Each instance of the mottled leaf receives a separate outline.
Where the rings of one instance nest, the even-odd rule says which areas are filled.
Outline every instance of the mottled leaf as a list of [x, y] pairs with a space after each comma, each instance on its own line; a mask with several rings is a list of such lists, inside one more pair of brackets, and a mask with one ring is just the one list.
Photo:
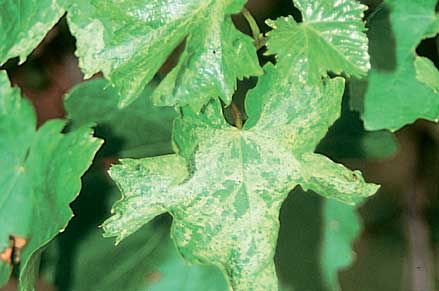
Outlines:
[[143, 157], [164, 154], [172, 152], [171, 141], [171, 132], [174, 118], [178, 115], [172, 108], [162, 108], [153, 106], [151, 100], [150, 101], [152, 88], [148, 86], [139, 98], [128, 106], [122, 109], [118, 108], [118, 104], [119, 98], [114, 89], [108, 86], [108, 81], [101, 79], [84, 82], [78, 85], [66, 96], [64, 102], [67, 115], [75, 128], [91, 122], [98, 124], [96, 131], [98, 135], [104, 137], [106, 141], [106, 147], [114, 148], [118, 156], [127, 157]]
[[292, 16], [278, 18], [277, 20], [268, 20], [267, 24], [274, 29], [268, 33], [269, 39], [267, 44], [269, 54], [277, 54], [277, 58], [287, 66], [295, 66], [306, 73], [305, 78], [313, 84], [318, 84], [321, 78], [327, 75], [328, 70], [337, 74], [344, 73], [348, 75], [362, 76], [370, 69], [369, 58], [367, 51], [367, 39], [362, 18], [366, 7], [355, 0], [323, 0], [319, 1], [309, 0], [294, 0], [295, 6], [301, 11], [303, 20], [301, 23], [297, 23]]
[[262, 74], [252, 38], [238, 31], [232, 22], [231, 15], [239, 13], [246, 1], [242, 0], [193, 0], [187, 1], [177, 0], [155, 1], [127, 0], [120, 1], [90, 0], [68, 1], [69, 0], [19, 1], [9, 0], [1, 4], [0, 27], [0, 64], [13, 57], [20, 56], [22, 63], [50, 29], [66, 11], [70, 28], [77, 41], [77, 55], [86, 79], [101, 70], [119, 95], [119, 106], [124, 107], [137, 98], [159, 70], [173, 51], [183, 44], [182, 53], [175, 68], [163, 80], [155, 95], [155, 103], [162, 105], [190, 105], [198, 110], [211, 98], [219, 97], [229, 104], [236, 87], [237, 79]]
[[351, 248], [353, 242], [359, 234], [361, 229], [361, 225], [355, 207], [349, 205], [345, 205], [333, 200], [325, 200], [323, 207], [323, 236], [321, 252], [321, 265], [323, 278], [327, 285], [328, 290], [335, 291], [341, 290], [338, 280], [338, 271], [350, 265], [354, 258]]
[[[0, 151], [2, 155], [0, 162], [1, 173], [0, 178], [0, 249], [2, 253], [13, 245], [16, 249], [15, 257], [4, 258], [0, 261], [2, 284], [9, 278], [4, 274], [11, 271], [10, 263], [20, 263], [20, 290], [33, 290], [35, 281], [38, 274], [39, 256], [43, 246], [65, 228], [72, 215], [69, 205], [79, 193], [81, 186], [80, 178], [90, 165], [94, 155], [100, 146], [102, 142], [92, 137], [91, 129], [85, 126], [66, 134], [60, 133], [66, 123], [62, 120], [53, 120], [46, 122], [37, 132], [35, 114], [29, 101], [21, 98], [18, 90], [10, 88], [6, 73], [0, 74]], [[25, 244], [17, 249], [17, 238], [24, 240], [19, 244]]]
[[224, 272], [233, 290], [277, 290], [278, 286], [273, 260], [279, 225], [278, 217], [280, 206], [290, 190], [300, 183], [304, 188], [314, 190], [327, 197], [351, 204], [355, 203], [359, 198], [371, 195], [378, 189], [376, 185], [366, 184], [359, 173], [351, 171], [321, 155], [312, 152], [329, 127], [338, 117], [344, 85], [343, 78], [325, 79], [320, 86], [307, 86], [295, 79], [295, 75], [287, 75], [268, 64], [265, 74], [247, 98], [247, 111], [250, 118], [241, 131], [225, 122], [218, 102], [211, 102], [204, 114], [197, 114], [187, 107], [183, 112], [182, 117], [176, 121], [174, 138], [179, 154], [135, 160], [122, 160], [120, 165], [113, 166], [109, 173], [123, 192], [123, 198], [113, 206], [114, 216], [104, 223], [105, 236], [116, 236], [119, 242], [161, 213], [170, 212], [173, 217], [172, 237], [183, 256], [190, 261], [213, 264]]
[[129, 0], [117, 1], [95, 0], [82, 0], [73, 2], [68, 15], [69, 24], [77, 40], [77, 54], [80, 58], [80, 66], [88, 77], [101, 70], [116, 88], [121, 97], [119, 105], [124, 106], [134, 100], [151, 80], [173, 51], [183, 42], [184, 47], [177, 65], [169, 75], [165, 76], [156, 94], [155, 103], [162, 105], [183, 105], [188, 104], [199, 110], [210, 98], [221, 97], [228, 104], [236, 87], [236, 80], [247, 76], [258, 75], [262, 73], [257, 60], [256, 51], [251, 38], [238, 31], [232, 22], [231, 14], [239, 13], [245, 2], [244, 0], [177, 0], [153, 1]]
[[24, 0], [20, 1], [14, 0], [2, 0], [0, 3], [0, 65], [4, 63], [10, 58], [19, 57], [21, 63], [25, 61], [27, 57], [32, 51], [43, 39], [46, 34], [65, 12], [61, 5], [64, 0]]
[[[435, 10], [436, 0], [413, 1], [407, 0], [386, 0], [385, 4], [381, 5], [371, 18], [369, 22], [369, 34], [372, 69], [367, 80], [367, 85], [364, 97], [364, 108], [357, 107], [363, 114], [363, 118], [366, 128], [370, 130], [385, 129], [395, 130], [420, 118], [436, 121], [439, 117], [439, 94], [435, 88], [431, 86], [430, 81], [437, 79], [438, 73], [430, 64], [428, 70], [422, 73], [416, 70], [416, 66], [423, 65], [424, 69], [427, 61], [423, 59], [417, 59], [415, 50], [420, 41], [428, 37], [434, 36], [439, 30], [439, 19]], [[427, 75], [433, 79], [426, 80]], [[363, 100], [355, 102], [360, 105]], [[354, 96], [359, 99], [363, 96]]]

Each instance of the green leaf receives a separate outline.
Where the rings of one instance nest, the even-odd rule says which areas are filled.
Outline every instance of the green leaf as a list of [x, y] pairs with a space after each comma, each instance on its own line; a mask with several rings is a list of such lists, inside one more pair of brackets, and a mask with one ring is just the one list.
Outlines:
[[176, 290], [187, 291], [199, 290], [212, 291], [224, 291], [228, 290], [228, 286], [222, 274], [217, 268], [199, 265], [188, 265], [177, 251], [173, 242], [169, 238], [167, 240], [161, 243], [152, 256], [155, 261], [156, 274], [160, 276], [158, 281], [152, 284], [148, 291]]
[[218, 102], [211, 103], [203, 114], [196, 114], [189, 109], [183, 110], [183, 116], [176, 121], [174, 140], [181, 156], [177, 154], [136, 160], [122, 160], [120, 165], [113, 166], [109, 173], [123, 192], [123, 198], [113, 206], [114, 215], [104, 223], [105, 236], [117, 236], [118, 242], [161, 213], [170, 212], [173, 217], [172, 237], [183, 256], [190, 261], [213, 264], [224, 272], [233, 290], [277, 290], [277, 281], [273, 260], [279, 225], [278, 217], [280, 208], [289, 191], [299, 184], [304, 188], [319, 191], [324, 196], [352, 204], [360, 198], [372, 195], [377, 189], [376, 185], [366, 184], [358, 172], [352, 172], [321, 155], [312, 153], [318, 142], [326, 133], [329, 126], [338, 118], [344, 85], [343, 78], [327, 79], [318, 86], [306, 86], [292, 75], [287, 75], [268, 64], [265, 74], [247, 98], [247, 108], [250, 118], [242, 130], [232, 127], [225, 122]]
[[133, 101], [153, 78], [170, 54], [183, 42], [184, 47], [177, 66], [162, 80], [162, 84], [156, 93], [156, 103], [162, 105], [190, 105], [198, 110], [211, 98], [220, 96], [228, 105], [236, 87], [236, 79], [261, 74], [262, 70], [259, 66], [254, 45], [251, 38], [238, 31], [232, 23], [231, 14], [239, 13], [245, 2], [244, 0], [177, 0], [154, 1], [147, 3], [142, 0], [126, 0], [114, 2], [103, 0], [82, 0], [73, 2], [69, 10], [68, 18], [70, 27], [77, 40], [77, 54], [80, 58], [80, 65], [87, 77], [101, 71], [115, 85], [120, 96], [119, 105], [123, 107]]
[[22, 64], [32, 51], [43, 39], [46, 34], [55, 24], [64, 13], [60, 0], [24, 0], [20, 1], [14, 0], [3, 0], [0, 4], [0, 65], [4, 63], [10, 58], [19, 57]]
[[178, 253], [172, 241], [163, 234], [168, 231], [168, 227], [154, 227], [148, 225], [116, 247], [109, 239], [104, 239], [97, 229], [81, 240], [74, 257], [74, 279], [68, 289], [72, 291], [113, 290], [139, 291], [168, 290], [190, 291], [194, 290], [221, 291], [227, 290], [227, 285], [220, 271], [212, 267], [194, 265], [188, 266]]
[[263, 74], [259, 64], [252, 38], [238, 31], [232, 22], [231, 15], [239, 13], [246, 1], [242, 0], [199, 0], [181, 1], [169, 0], [149, 3], [139, 0], [126, 0], [114, 2], [103, 0], [81, 0], [77, 1], [55, 0], [46, 0], [40, 1], [28, 0], [18, 2], [10, 0], [0, 6], [4, 9], [0, 14], [0, 31], [5, 32], [0, 35], [0, 65], [12, 57], [19, 56], [22, 63], [50, 29], [66, 11], [70, 28], [77, 41], [76, 55], [80, 58], [79, 63], [87, 79], [101, 70], [119, 95], [118, 106], [123, 107], [134, 101], [153, 78], [171, 54], [180, 44], [184, 44], [183, 51], [175, 68], [163, 80], [155, 95], [155, 103], [161, 105], [190, 105], [198, 111], [209, 99], [218, 97], [228, 104], [236, 88], [237, 79]]
[[[420, 118], [436, 121], [439, 117], [439, 94], [436, 87], [430, 83], [438, 79], [438, 73], [426, 59], [417, 58], [415, 50], [420, 41], [428, 37], [434, 36], [439, 30], [439, 19], [435, 10], [436, 0], [415, 1], [405, 0], [388, 0], [375, 12], [369, 23], [370, 54], [371, 54], [372, 69], [368, 77], [366, 91], [364, 96], [354, 96], [359, 99], [364, 98], [364, 109], [357, 107], [363, 114], [363, 118], [366, 128], [370, 130], [384, 129], [397, 130], [406, 124], [411, 123]], [[362, 100], [355, 102], [361, 104]], [[420, 72], [421, 68], [426, 71]]]
[[269, 39], [267, 44], [268, 48], [268, 54], [277, 54], [277, 58], [287, 66], [295, 66], [298, 72], [305, 73], [304, 78], [312, 84], [318, 84], [321, 78], [327, 75], [328, 70], [337, 74], [344, 73], [348, 75], [363, 76], [370, 68], [365, 29], [362, 19], [366, 7], [355, 0], [323, 0], [319, 1], [311, 0], [294, 0], [294, 4], [302, 13], [303, 22], [297, 23], [292, 16], [278, 18], [274, 21], [268, 19], [267, 24], [274, 29], [268, 33]]
[[109, 216], [111, 205], [121, 195], [115, 185], [109, 180], [102, 163], [95, 163], [83, 178], [83, 187], [79, 197], [72, 206], [76, 215], [64, 232], [49, 244], [48, 248], [43, 257], [44, 261], [42, 272], [42, 279], [55, 286], [60, 290], [78, 291], [105, 290], [147, 291], [154, 290], [207, 290], [212, 285], [215, 291], [224, 291], [228, 289], [222, 274], [217, 268], [212, 267], [186, 264], [171, 241], [169, 235], [169, 217], [161, 217], [150, 224], [146, 225], [115, 247], [113, 241], [102, 237], [102, 231], [98, 226], [104, 217]]
[[345, 205], [333, 200], [325, 200], [323, 208], [323, 231], [324, 229], [321, 253], [321, 265], [323, 278], [325, 280], [329, 290], [336, 291], [341, 290], [338, 280], [338, 271], [350, 265], [354, 261], [353, 251], [350, 249], [352, 244], [359, 234], [361, 230], [361, 224], [357, 213], [355, 207]]
[[114, 89], [108, 86], [108, 81], [101, 79], [96, 79], [82, 83], [73, 88], [65, 98], [64, 103], [68, 118], [72, 121], [73, 126], [76, 128], [92, 122], [98, 124], [96, 131], [98, 135], [105, 137], [106, 142], [106, 146], [111, 146], [118, 149], [118, 156], [127, 157], [143, 157], [164, 154], [172, 152], [171, 139], [171, 133], [173, 121], [177, 115], [173, 109], [169, 108], [161, 108], [153, 106], [150, 99], [153, 88], [148, 86], [139, 98], [128, 106], [122, 109], [118, 109], [118, 104], [119, 98]]
[[423, 57], [416, 57], [415, 61], [415, 65], [416, 75], [417, 80], [432, 88], [435, 93], [439, 93], [439, 73], [432, 61], [427, 58]]
[[386, 130], [380, 131], [366, 131], [360, 118], [358, 112], [349, 110], [349, 100], [346, 98], [344, 109], [342, 115], [331, 128], [326, 136], [319, 144], [317, 151], [328, 155], [337, 160], [348, 159], [358, 159], [362, 160], [385, 159], [396, 154], [399, 146], [396, 138], [394, 134]]
[[[80, 178], [89, 166], [102, 141], [92, 137], [92, 130], [88, 127], [82, 127], [68, 134], [60, 134], [66, 122], [59, 120], [52, 120], [47, 122], [36, 132], [36, 117], [30, 102], [20, 97], [19, 90], [10, 88], [6, 73], [1, 73], [0, 78], [0, 151], [3, 157], [0, 161], [2, 172], [0, 176], [0, 251], [2, 252], [11, 246], [10, 236], [22, 238], [27, 242], [17, 255], [20, 261], [20, 290], [34, 290], [34, 285], [38, 272], [39, 256], [43, 247], [61, 231], [65, 228], [72, 215], [69, 205], [79, 193], [81, 186]], [[2, 284], [8, 279], [5, 272], [10, 272], [9, 260], [0, 260]]]

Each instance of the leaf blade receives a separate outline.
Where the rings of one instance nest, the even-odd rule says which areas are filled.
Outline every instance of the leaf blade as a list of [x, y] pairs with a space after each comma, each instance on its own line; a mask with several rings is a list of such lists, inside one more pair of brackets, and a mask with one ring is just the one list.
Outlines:
[[361, 230], [360, 218], [356, 211], [355, 207], [349, 206], [333, 200], [325, 200], [323, 208], [323, 219], [324, 223], [323, 230], [323, 241], [321, 247], [321, 262], [322, 273], [329, 290], [336, 291], [341, 290], [337, 274], [339, 270], [345, 268], [351, 264], [354, 259], [354, 255], [351, 249], [353, 241], [357, 238]]
[[[10, 245], [10, 236], [16, 236], [25, 239], [25, 245], [17, 255], [21, 262], [20, 282], [21, 290], [33, 290], [33, 286], [38, 269], [39, 252], [58, 232], [63, 230], [73, 215], [68, 205], [79, 193], [81, 185], [80, 178], [90, 165], [95, 153], [101, 145], [101, 141], [92, 137], [92, 130], [88, 127], [83, 127], [73, 132], [65, 134], [60, 133], [64, 126], [65, 122], [61, 120], [53, 120], [45, 123], [37, 132], [34, 112], [30, 103], [20, 97], [18, 90], [9, 88], [6, 73], [1, 73], [0, 90], [2, 100], [0, 112], [0, 151], [13, 154], [4, 160], [10, 165], [0, 177], [1, 182], [11, 180], [0, 185], [2, 196], [0, 200], [0, 228], [1, 238], [0, 247], [2, 251]], [[14, 141], [23, 142], [17, 152]], [[11, 262], [1, 260], [2, 269]], [[15, 131], [21, 128], [25, 128], [23, 132]], [[11, 136], [8, 132], [15, 132], [15, 136]], [[20, 115], [26, 118], [20, 119]]]
[[312, 84], [318, 84], [322, 76], [327, 76], [328, 70], [338, 74], [344, 73], [348, 75], [363, 76], [370, 69], [369, 58], [367, 51], [367, 38], [364, 32], [365, 28], [362, 18], [366, 7], [354, 0], [345, 0], [341, 1], [329, 0], [323, 1], [295, 0], [293, 4], [302, 12], [303, 22], [298, 24], [291, 16], [279, 18], [274, 21], [270, 21], [266, 23], [274, 29], [268, 33], [269, 39], [267, 43], [268, 54], [276, 54], [279, 61], [286, 65], [295, 63], [298, 68], [296, 72], [302, 72], [303, 78]]
[[39, 1], [33, 0], [19, 1], [10, 0], [1, 2], [0, 25], [0, 56], [0, 64], [4, 64], [9, 58], [19, 57], [19, 63], [23, 63], [32, 51], [43, 39], [47, 33], [56, 23], [65, 11], [62, 6], [60, 1], [45, 0]]
[[[69, 22], [78, 41], [78, 54], [80, 58], [80, 65], [89, 77], [101, 69], [104, 74], [117, 89], [121, 98], [119, 104], [122, 108], [134, 100], [151, 80], [172, 52], [180, 43], [185, 42], [184, 51], [180, 57], [179, 63], [172, 74], [163, 78], [164, 85], [158, 88], [156, 102], [166, 106], [177, 105], [189, 105], [198, 110], [211, 98], [219, 97], [229, 104], [236, 85], [236, 79], [262, 74], [251, 38], [236, 30], [230, 18], [231, 14], [238, 13], [244, 4], [242, 0], [181, 1], [169, 0], [146, 4], [141, 1], [126, 0], [120, 3], [110, 3], [100, 0], [92, 1], [84, 0], [79, 4], [74, 4], [70, 10]], [[95, 44], [96, 49], [89, 49], [89, 41]], [[178, 12], [173, 7], [179, 7]], [[88, 8], [82, 9], [83, 4]], [[92, 32], [98, 32], [97, 36]]]
[[[419, 118], [435, 121], [439, 118], [439, 94], [423, 82], [418, 80], [416, 74], [416, 55], [415, 50], [420, 41], [428, 37], [434, 36], [439, 30], [439, 19], [435, 12], [436, 1], [430, 0], [415, 4], [411, 1], [397, 1], [389, 0], [380, 6], [369, 22], [369, 29], [370, 49], [372, 60], [372, 69], [368, 77], [367, 89], [364, 95], [354, 96], [360, 104], [364, 102], [364, 108], [355, 108], [361, 112], [366, 129], [371, 130], [387, 129], [394, 131], [405, 125], [413, 122]], [[353, 85], [360, 86], [357, 82]]]

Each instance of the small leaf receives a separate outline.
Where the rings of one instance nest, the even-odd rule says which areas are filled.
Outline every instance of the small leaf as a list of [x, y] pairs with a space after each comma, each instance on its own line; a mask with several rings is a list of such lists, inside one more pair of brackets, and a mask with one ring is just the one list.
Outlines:
[[268, 54], [277, 54], [277, 58], [289, 67], [298, 67], [296, 72], [300, 72], [310, 84], [318, 84], [321, 78], [327, 75], [328, 70], [338, 74], [344, 73], [348, 75], [363, 76], [370, 68], [364, 23], [362, 19], [366, 7], [355, 0], [324, 0], [320, 1], [308, 0], [294, 0], [294, 4], [302, 13], [303, 22], [297, 23], [292, 16], [278, 18], [274, 21], [270, 20], [266, 23], [274, 29], [268, 33], [269, 39], [267, 44], [268, 48]]
[[[88, 127], [82, 127], [72, 132], [65, 134], [61, 134], [65, 122], [61, 120], [53, 120], [46, 122], [37, 132], [35, 114], [30, 102], [20, 97], [19, 90], [10, 88], [6, 73], [1, 73], [0, 78], [0, 151], [3, 157], [0, 161], [0, 167], [3, 171], [0, 176], [0, 253], [11, 246], [11, 236], [15, 239], [15, 247], [17, 247], [17, 236], [27, 241], [15, 261], [20, 260], [20, 290], [34, 290], [34, 285], [38, 272], [39, 258], [42, 248], [61, 231], [65, 228], [72, 215], [69, 205], [79, 193], [81, 186], [80, 178], [90, 165], [95, 154], [102, 142], [92, 136], [92, 130]], [[12, 262], [0, 261], [2, 284], [6, 283], [8, 276], [4, 275], [10, 272]]]

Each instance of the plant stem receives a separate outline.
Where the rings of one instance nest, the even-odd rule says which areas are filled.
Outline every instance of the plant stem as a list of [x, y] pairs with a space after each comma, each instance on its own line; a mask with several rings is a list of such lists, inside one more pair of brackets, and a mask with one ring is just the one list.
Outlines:
[[258, 25], [256, 21], [253, 16], [248, 9], [244, 7], [242, 10], [243, 15], [247, 21], [249, 25], [254, 39], [256, 40], [260, 37], [261, 33]]
[[244, 7], [242, 10], [243, 15], [247, 21], [250, 27], [256, 48], [258, 50], [264, 46], [265, 46], [266, 40], [266, 39], [260, 31], [259, 27], [255, 19], [251, 13], [248, 9]]

